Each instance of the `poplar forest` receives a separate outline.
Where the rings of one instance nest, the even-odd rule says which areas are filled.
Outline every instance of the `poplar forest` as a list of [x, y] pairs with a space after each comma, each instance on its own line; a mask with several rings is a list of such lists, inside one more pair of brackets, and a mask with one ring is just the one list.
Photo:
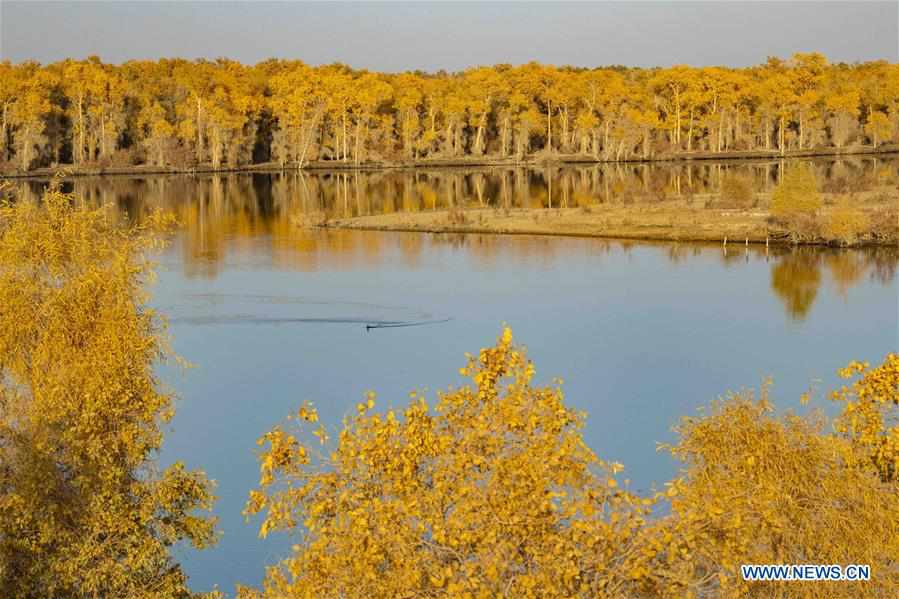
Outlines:
[[105, 64], [97, 56], [42, 65], [34, 62], [0, 63], [0, 168], [7, 173], [67, 165], [92, 170], [141, 166], [170, 169], [234, 169], [260, 165], [301, 168], [318, 164], [350, 166], [441, 161], [445, 163], [562, 159], [620, 161], [720, 154], [769, 155], [871, 151], [893, 147], [899, 133], [899, 65], [883, 61], [851, 64], [831, 63], [820, 53], [798, 53], [787, 59], [773, 57], [752, 68], [701, 67], [635, 68], [616, 66], [589, 69], [538, 64], [483, 66], [455, 73], [377, 73], [337, 64], [315, 67], [293, 60], [268, 60], [249, 67], [228, 59], [190, 61], [173, 59]]

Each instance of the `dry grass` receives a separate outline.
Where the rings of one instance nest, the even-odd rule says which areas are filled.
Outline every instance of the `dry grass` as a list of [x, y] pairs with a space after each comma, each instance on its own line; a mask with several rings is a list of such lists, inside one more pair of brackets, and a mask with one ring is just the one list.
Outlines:
[[[758, 193], [753, 202], [757, 207], [733, 209], [715, 208], [713, 202], [705, 209], [707, 198], [697, 195], [690, 201], [684, 199], [646, 204], [595, 204], [589, 207], [518, 209], [498, 211], [491, 208], [475, 208], [431, 211], [414, 213], [395, 213], [329, 221], [327, 226], [336, 228], [409, 231], [560, 235], [625, 238], [629, 239], [699, 241], [746, 240], [753, 242], [796, 242], [798, 237], [790, 235], [786, 224], [772, 218], [768, 210], [769, 197]], [[899, 242], [899, 199], [895, 191], [885, 194], [880, 191], [873, 191], [853, 202], [850, 211], [858, 217], [852, 221], [871, 223], [869, 230], [856, 232], [853, 238], [856, 242], [895, 245]], [[830, 203], [819, 210], [811, 225], [812, 229], [797, 240], [802, 243], [826, 243], [831, 241], [822, 235], [827, 229], [825, 224], [848, 219], [846, 202]]]

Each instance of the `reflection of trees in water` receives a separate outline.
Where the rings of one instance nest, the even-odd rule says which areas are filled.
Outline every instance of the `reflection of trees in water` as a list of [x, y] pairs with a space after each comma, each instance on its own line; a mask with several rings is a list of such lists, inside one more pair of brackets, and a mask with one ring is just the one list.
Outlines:
[[803, 247], [793, 249], [777, 257], [771, 271], [771, 289], [784, 303], [790, 316], [795, 320], [803, 320], [808, 314], [816, 298], [822, 280], [822, 269], [825, 268], [831, 282], [840, 296], [847, 297], [849, 290], [867, 278], [883, 285], [891, 285], [895, 279], [899, 262], [899, 249], [888, 247], [878, 247], [865, 250], [840, 250]]
[[[619, 164], [533, 168], [466, 168], [405, 171], [303, 172], [293, 171], [269, 175], [253, 174], [255, 182], [265, 177], [268, 188], [276, 203], [283, 198], [299, 198], [296, 210], [306, 213], [320, 213], [330, 218], [339, 218], [456, 208], [492, 208], [498, 210], [521, 208], [560, 208], [587, 207], [598, 204], [654, 204], [677, 201], [690, 201], [697, 195], [705, 194], [707, 207], [714, 208], [723, 178], [735, 173], [749, 182], [755, 191], [766, 192], [777, 182], [780, 163], [723, 164], [701, 162], [673, 164]], [[841, 182], [848, 176], [851, 181], [872, 180], [875, 161], [842, 159], [836, 166], [814, 164], [818, 175], [824, 182], [831, 173], [838, 173]], [[896, 164], [890, 163], [889, 169], [895, 170]], [[860, 183], [848, 186], [860, 189]]]
[[824, 262], [826, 265], [831, 279], [837, 292], [845, 298], [849, 290], [863, 279], [867, 267], [864, 256], [856, 252], [828, 252], [824, 257]]
[[897, 271], [899, 268], [899, 248], [885, 247], [875, 247], [866, 252], [867, 261], [871, 270], [870, 275], [872, 279], [885, 285], [891, 283], [896, 279]]
[[774, 292], [783, 302], [790, 317], [795, 320], [803, 320], [807, 315], [817, 295], [821, 280], [820, 265], [820, 254], [807, 248], [799, 248], [794, 251], [781, 257], [773, 266], [771, 272], [771, 288]]
[[[713, 208], [723, 180], [734, 175], [749, 182], [755, 192], [769, 192], [776, 183], [783, 166], [782, 161], [730, 162], [695, 161], [682, 163], [632, 164], [625, 163], [511, 168], [496, 167], [328, 172], [320, 171], [187, 176], [78, 178], [67, 183], [77, 195], [90, 202], [114, 202], [130, 214], [139, 214], [145, 205], [159, 203], [171, 205], [203, 197], [215, 197], [225, 191], [232, 205], [239, 205], [244, 195], [265, 207], [308, 213], [321, 213], [333, 218], [466, 207], [499, 209], [584, 207], [597, 204], [655, 204], [673, 201], [689, 201], [702, 194]], [[870, 189], [875, 185], [894, 185], [899, 160], [865, 157], [846, 157], [838, 159], [819, 159], [811, 162], [823, 191], [845, 193]], [[19, 182], [20, 196], [38, 195], [46, 182]]]
[[[700, 162], [676, 164], [620, 164], [538, 168], [422, 169], [413, 171], [297, 172], [188, 176], [76, 178], [62, 185], [87, 204], [115, 206], [110, 216], [140, 221], [157, 208], [175, 213], [182, 222], [181, 246], [188, 275], [215, 276], [230, 247], [255, 250], [267, 243], [275, 267], [310, 271], [322, 267], [355, 267], [395, 258], [414, 265], [428, 246], [464, 246], [477, 261], [489, 266], [502, 258], [543, 265], [555, 265], [577, 247], [595, 254], [616, 251], [626, 255], [635, 243], [599, 240], [568, 242], [558, 239], [526, 239], [467, 236], [423, 236], [310, 230], [297, 226], [305, 214], [337, 218], [398, 212], [415, 212], [454, 207], [477, 207], [502, 211], [525, 207], [572, 207], [603, 203], [678, 201], [698, 192], [712, 193], [729, 172], [749, 178], [760, 192], [776, 184], [780, 163], [729, 164]], [[895, 280], [899, 257], [895, 248], [878, 247], [860, 252], [840, 252], [805, 249], [792, 251], [770, 248], [772, 288], [793, 318], [805, 318], [816, 296], [824, 266], [838, 293], [845, 294], [866, 277], [885, 285]], [[861, 188], [871, 182], [895, 181], [898, 160], [856, 158], [814, 162], [819, 180], [834, 187]], [[723, 265], [737, 267], [751, 260], [769, 259], [766, 247], [735, 242], [726, 248], [688, 244], [659, 244], [660, 249], [675, 264], [705, 252], [714, 252]], [[14, 195], [21, 200], [38, 202], [46, 182], [20, 181], [13, 184]]]

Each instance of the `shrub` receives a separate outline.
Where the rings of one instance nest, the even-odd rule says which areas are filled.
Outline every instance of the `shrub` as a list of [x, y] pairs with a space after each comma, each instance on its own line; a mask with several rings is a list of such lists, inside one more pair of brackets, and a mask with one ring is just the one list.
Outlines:
[[453, 207], [448, 210], [446, 217], [448, 224], [455, 226], [463, 226], [469, 224], [469, 219], [466, 215], [464, 209], [457, 207]]
[[821, 234], [826, 240], [836, 242], [842, 245], [853, 245], [858, 242], [860, 237], [867, 233], [870, 228], [870, 221], [865, 214], [853, 206], [845, 199], [841, 199], [826, 217], [821, 227]]
[[871, 233], [880, 239], [885, 240], [899, 241], [899, 210], [893, 209], [884, 209], [873, 212], [871, 220]]
[[755, 199], [755, 195], [752, 186], [752, 182], [748, 177], [736, 175], [727, 175], [722, 179], [719, 200], [719, 206], [726, 208], [747, 208], [753, 206]]
[[776, 216], [789, 218], [798, 215], [813, 215], [821, 207], [821, 200], [814, 175], [809, 165], [801, 162], [792, 166], [787, 167], [783, 177], [773, 192], [770, 209], [772, 214]]

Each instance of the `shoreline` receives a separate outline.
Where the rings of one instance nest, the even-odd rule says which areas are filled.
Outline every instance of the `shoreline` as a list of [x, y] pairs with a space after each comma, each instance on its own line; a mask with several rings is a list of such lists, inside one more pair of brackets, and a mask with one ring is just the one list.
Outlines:
[[[336, 219], [306, 224], [298, 221], [297, 226], [325, 230], [348, 230], [445, 234], [527, 235], [655, 242], [713, 243], [725, 246], [761, 245], [780, 246], [812, 246], [838, 248], [899, 247], [899, 238], [865, 239], [850, 245], [839, 245], [824, 239], [811, 239], [794, 242], [786, 231], [768, 229], [768, 212], [750, 212], [739, 210], [709, 210], [708, 218], [685, 220], [676, 208], [635, 213], [646, 218], [638, 224], [633, 222], [634, 212], [625, 215], [621, 208], [595, 210], [587, 213], [578, 208], [513, 209], [507, 215], [491, 208], [470, 208], [460, 213], [448, 210], [414, 213], [397, 213]], [[458, 223], [459, 214], [470, 220]]]
[[64, 178], [130, 175], [188, 175], [242, 173], [263, 173], [333, 171], [366, 171], [444, 169], [479, 167], [486, 168], [543, 168], [555, 166], [566, 166], [658, 164], [673, 164], [709, 161], [754, 163], [807, 158], [834, 158], [858, 156], [886, 156], [899, 154], [899, 143], [877, 147], [859, 146], [843, 149], [831, 148], [787, 151], [783, 155], [778, 151], [759, 150], [743, 151], [682, 153], [643, 158], [631, 158], [624, 160], [606, 160], [578, 154], [561, 154], [550, 156], [535, 154], [523, 159], [492, 157], [431, 158], [418, 160], [363, 162], [316, 161], [305, 164], [302, 168], [290, 164], [282, 165], [270, 162], [233, 167], [212, 168], [211, 164], [180, 168], [143, 165], [106, 167], [65, 165], [56, 167], [43, 167], [27, 171], [14, 170], [0, 173], [0, 179], [42, 179], [59, 176]]

